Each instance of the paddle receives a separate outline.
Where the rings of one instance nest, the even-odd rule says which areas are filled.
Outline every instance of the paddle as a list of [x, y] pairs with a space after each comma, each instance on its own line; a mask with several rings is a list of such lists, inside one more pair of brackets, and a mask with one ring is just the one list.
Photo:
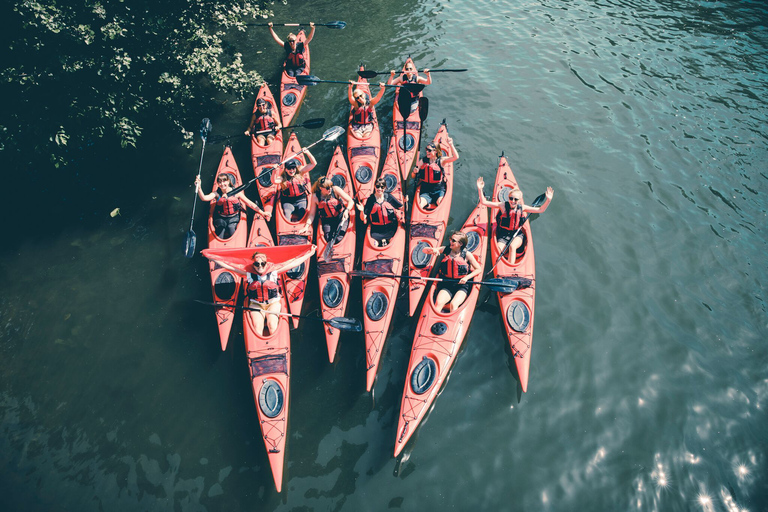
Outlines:
[[[248, 187], [260, 178], [264, 174], [271, 172], [295, 157], [300, 155], [304, 151], [300, 151], [286, 158], [273, 167], [263, 169], [260, 174], [249, 181], [235, 188], [226, 195], [231, 197]], [[303, 149], [308, 149], [323, 141], [327, 141], [334, 140], [344, 133], [346, 132], [341, 126], [335, 126], [325, 131], [322, 138], [306, 147]]]
[[[485, 281], [479, 281], [469, 280], [467, 284], [488, 286], [489, 290], [502, 293], [512, 293], [526, 283], [520, 278], [505, 277], [503, 278], [495, 278]], [[440, 282], [459, 282], [460, 279], [427, 277], [378, 273], [366, 271], [351, 271], [350, 275], [367, 278], [382, 277], [422, 280]]]
[[[323, 80], [314, 75], [297, 75], [296, 78], [298, 84], [304, 86], [313, 86], [319, 83], [331, 83], [348, 85], [352, 84], [359, 85], [371, 85], [366, 82], [356, 82], [327, 80]], [[413, 94], [415, 97], [425, 86], [424, 84], [408, 83], [410, 84], [398, 85], [393, 85], [385, 84], [384, 87], [399, 88], [404, 88]]]
[[295, 315], [288, 313], [265, 311], [261, 309], [244, 306], [233, 306], [226, 304], [204, 301], [195, 299], [195, 302], [206, 305], [217, 307], [231, 307], [237, 309], [252, 311], [260, 311], [265, 314], [269, 314], [290, 317], [320, 321], [340, 330], [359, 332], [363, 329], [359, 320], [355, 318], [345, 317], [334, 317], [329, 319], [325, 319], [318, 317]]
[[[301, 123], [280, 128], [280, 130], [299, 128], [315, 129], [323, 126], [325, 122], [325, 118], [313, 118]], [[227, 136], [217, 136], [211, 137], [210, 143], [216, 143], [233, 138], [239, 137], [243, 134], [234, 134]], [[273, 133], [277, 131], [274, 127], [273, 129], [261, 130], [250, 135], [255, 135], [267, 133]]]
[[[315, 23], [314, 26], [321, 26], [333, 29], [344, 29], [346, 26], [346, 22], [342, 21], [334, 21], [327, 23], [323, 24]], [[309, 23], [289, 23], [277, 24], [273, 23], [273, 26], [293, 27], [294, 26], [310, 26]], [[254, 26], [258, 27], [269, 26], [269, 23], [246, 23], [246, 26]]]
[[[191, 258], [194, 256], [196, 244], [196, 235], [193, 230], [194, 214], [195, 214], [196, 202], [198, 195], [196, 190], [195, 192], [190, 227], [185, 240], [185, 258]], [[198, 179], [200, 177], [205, 147], [208, 135], [212, 129], [212, 125], [209, 118], [205, 118], [201, 121], [200, 130], [200, 136], [202, 140], [202, 144], [201, 157], [197, 177]]]
[[335, 241], [341, 231], [341, 229], [344, 224], [343, 218], [339, 223], [335, 231], [330, 238], [330, 241], [326, 240], [327, 244], [321, 256], [322, 261], [326, 262], [330, 260], [332, 256], [334, 251]]
[[[518, 229], [516, 230], [506, 243], [503, 248], [493, 265], [491, 269], [486, 274], [486, 276], [490, 275], [501, 260], [504, 256], [514, 238], [519, 234], [522, 229], [524, 225], [531, 215], [529, 214], [523, 218]], [[540, 194], [531, 205], [535, 207], [539, 206], [545, 202], [546, 196], [545, 194]]]
[[[378, 75], [387, 75], [391, 73], [390, 71], [382, 72], [378, 72], [371, 70], [359, 70], [358, 75], [362, 78], [368, 79], [373, 78]], [[430, 69], [429, 71], [430, 73], [437, 72], [464, 72], [468, 69]]]

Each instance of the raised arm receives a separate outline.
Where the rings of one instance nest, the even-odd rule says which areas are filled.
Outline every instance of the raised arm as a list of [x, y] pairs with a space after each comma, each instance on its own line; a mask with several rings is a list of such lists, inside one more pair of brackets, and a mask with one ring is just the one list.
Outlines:
[[553, 196], [554, 192], [552, 187], [547, 187], [545, 195], [545, 202], [541, 206], [537, 207], [526, 205], [523, 206], [523, 210], [526, 212], [540, 214], [545, 212], [549, 205]]
[[296, 267], [300, 265], [306, 261], [314, 255], [316, 251], [316, 245], [312, 245], [312, 249], [306, 254], [296, 258], [287, 261], [275, 266], [271, 271], [277, 272], [279, 274]]
[[486, 199], [483, 192], [484, 182], [483, 177], [479, 177], [476, 182], [477, 187], [478, 191], [479, 204], [486, 207], [495, 208], [500, 208], [503, 204], [502, 202], [498, 202], [490, 201]]
[[201, 189], [201, 182], [199, 176], [195, 180], [195, 184], [196, 192], [199, 198], [204, 201], [209, 202], [216, 199], [216, 193], [212, 192], [209, 194], [204, 194]]
[[432, 78], [430, 72], [431, 71], [427, 68], [423, 70], [424, 74], [425, 72], [426, 78], [424, 78], [420, 76], [418, 78], [418, 83], [421, 83], [427, 85], [431, 85], [432, 83]]
[[273, 22], [268, 22], [269, 30], [273, 38], [279, 45], [284, 47], [284, 41], [283, 41], [278, 37], [273, 28]]
[[245, 195], [243, 191], [242, 191], [237, 194], [238, 198], [250, 208], [258, 214], [263, 216], [265, 212], [254, 202]]
[[373, 106], [377, 104], [380, 101], [384, 94], [386, 88], [385, 87], [386, 84], [384, 82], [380, 82], [379, 85], [379, 90], [376, 96], [370, 100], [370, 105]]
[[309, 23], [311, 28], [310, 32], [305, 41], [305, 44], [308, 45], [313, 38], [314, 34], [315, 34], [316, 26], [314, 23], [315, 22], [311, 22]]
[[232, 266], [222, 261], [211, 258], [209, 258], [209, 259], [217, 264], [221, 267], [241, 275], [245, 277], [247, 277], [247, 272], [244, 271], [238, 268]]
[[301, 167], [302, 168], [298, 171], [302, 174], [308, 174], [316, 166], [317, 162], [315, 158], [310, 151], [306, 148], [302, 148], [302, 153], [305, 154], [308, 160], [308, 163]]
[[449, 137], [448, 139], [449, 145], [449, 149], [450, 151], [448, 155], [442, 157], [441, 164], [447, 164], [455, 161], [459, 159], [458, 153], [455, 147], [453, 139]]

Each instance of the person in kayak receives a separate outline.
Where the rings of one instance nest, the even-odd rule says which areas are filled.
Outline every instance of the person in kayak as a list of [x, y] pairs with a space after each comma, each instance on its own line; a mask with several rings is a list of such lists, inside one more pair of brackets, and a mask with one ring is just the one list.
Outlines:
[[283, 174], [274, 180], [278, 187], [280, 203], [286, 218], [295, 223], [302, 219], [306, 213], [308, 206], [308, 200], [310, 185], [309, 173], [315, 166], [317, 162], [315, 158], [306, 148], [302, 148], [302, 153], [307, 156], [308, 163], [304, 165], [300, 164], [299, 160], [293, 158], [285, 162]]
[[220, 173], [217, 179], [217, 190], [208, 194], [204, 194], [201, 189], [201, 181], [198, 175], [194, 181], [196, 192], [201, 200], [214, 204], [213, 219], [214, 232], [219, 238], [226, 239], [230, 238], [237, 229], [243, 204], [263, 216], [264, 212], [258, 205], [246, 197], [243, 191], [238, 192], [235, 196], [229, 197], [227, 193], [235, 187], [231, 173]]
[[[424, 69], [425, 77], [420, 76], [412, 60], [408, 59], [405, 64], [403, 73], [399, 76], [395, 77], [396, 71], [392, 69], [387, 84], [392, 85], [417, 84], [431, 85], [432, 81], [431, 75], [428, 69]], [[398, 94], [410, 93], [411, 99], [411, 112], [414, 112], [418, 107], [418, 94], [414, 95], [407, 91], [399, 90]], [[401, 113], [405, 119], [408, 117], [409, 113]]]
[[369, 196], [364, 207], [358, 205], [358, 209], [361, 209], [362, 215], [362, 221], [369, 224], [371, 228], [371, 237], [375, 240], [379, 247], [383, 247], [387, 245], [396, 232], [401, 219], [401, 211], [403, 204], [397, 199], [386, 192], [386, 182], [384, 178], [378, 178], [375, 183], [375, 187], [374, 194]]
[[370, 98], [366, 92], [350, 84], [348, 91], [349, 100], [351, 104], [352, 118], [350, 124], [350, 128], [354, 136], [360, 139], [368, 137], [373, 130], [376, 115], [374, 107], [383, 96], [385, 89], [385, 85], [383, 82], [379, 84], [379, 92], [374, 98]]
[[[256, 108], [253, 113], [249, 126], [244, 133], [248, 136], [254, 136], [258, 144], [262, 146], [266, 146], [272, 143], [278, 130], [282, 128], [281, 124], [279, 120], [279, 116], [273, 116], [271, 110], [271, 104], [262, 98], [256, 100]], [[258, 133], [266, 130], [272, 130], [266, 133]]]
[[278, 264], [270, 263], [266, 255], [257, 251], [252, 255], [253, 264], [248, 267], [246, 272], [218, 260], [211, 259], [222, 267], [244, 276], [248, 280], [245, 289], [247, 300], [248, 313], [257, 333], [268, 336], [276, 332], [281, 311], [281, 292], [279, 275], [307, 261], [316, 251], [314, 244], [311, 251], [304, 255]]
[[448, 247], [428, 248], [423, 251], [426, 253], [443, 256], [437, 261], [438, 267], [438, 277], [444, 279], [459, 279], [459, 281], [446, 281], [438, 282], [435, 291], [435, 310], [442, 313], [444, 307], [448, 304], [448, 312], [452, 312], [464, 302], [470, 290], [469, 280], [480, 274], [482, 269], [473, 254], [466, 250], [468, 239], [467, 235], [461, 231], [454, 231], [450, 237]]
[[305, 53], [306, 45], [308, 45], [313, 38], [316, 28], [314, 22], [309, 23], [311, 29], [309, 34], [304, 42], [297, 42], [297, 37], [294, 33], [289, 33], [285, 42], [278, 37], [273, 28], [273, 22], [268, 23], [270, 32], [273, 38], [278, 44], [284, 48], [286, 55], [284, 65], [284, 71], [289, 77], [293, 77], [303, 74], [306, 66]]
[[458, 153], [454, 145], [452, 137], [448, 139], [450, 152], [446, 155], [441, 147], [431, 142], [426, 146], [425, 151], [426, 155], [421, 159], [418, 166], [414, 168], [411, 174], [411, 178], [416, 178], [416, 193], [419, 200], [419, 205], [423, 209], [430, 205], [435, 206], [441, 201], [445, 194], [446, 188], [444, 166], [457, 160], [458, 158]]
[[486, 199], [483, 193], [484, 181], [480, 176], [476, 183], [478, 191], [480, 204], [487, 207], [499, 209], [496, 218], [497, 227], [496, 232], [496, 243], [503, 247], [509, 244], [510, 248], [509, 254], [515, 254], [523, 245], [525, 241], [525, 236], [521, 226], [528, 215], [535, 213], [540, 214], [545, 212], [551, 202], [554, 192], [552, 187], [546, 187], [545, 201], [541, 206], [537, 207], [526, 205], [523, 201], [523, 195], [520, 189], [515, 189], [510, 192], [506, 201], [491, 201]]
[[312, 186], [312, 202], [310, 208], [310, 214], [307, 220], [308, 225], [312, 224], [316, 215], [319, 214], [324, 238], [330, 244], [330, 238], [341, 225], [339, 232], [332, 243], [339, 243], [345, 235], [349, 222], [349, 215], [355, 204], [353, 199], [341, 188], [333, 184], [332, 180], [325, 177], [319, 177]]

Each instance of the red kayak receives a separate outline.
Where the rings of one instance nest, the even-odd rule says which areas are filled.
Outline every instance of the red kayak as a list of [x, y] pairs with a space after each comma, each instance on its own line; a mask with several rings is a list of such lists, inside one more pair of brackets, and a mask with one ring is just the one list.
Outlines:
[[[381, 141], [380, 128], [374, 107], [373, 129], [367, 137], [358, 138], [352, 130], [352, 109], [350, 109], [349, 120], [349, 125], [347, 133], [347, 150], [349, 163], [354, 181], [355, 194], [353, 195], [359, 203], [364, 204], [368, 197], [373, 193], [375, 180], [380, 161]], [[364, 84], [355, 86], [366, 94], [368, 98], [372, 98], [369, 86], [365, 78], [356, 79]], [[360, 65], [360, 71], [365, 70], [364, 66]]]
[[[285, 216], [279, 200], [273, 202], [274, 210], [273, 215], [275, 219], [277, 240], [278, 246], [311, 244], [313, 235], [311, 226], [305, 224], [310, 215], [309, 200], [309, 192], [307, 192], [307, 208], [303, 217], [294, 222]], [[300, 315], [305, 295], [308, 275], [309, 261], [285, 273], [284, 280], [289, 310], [293, 315]], [[300, 167], [306, 164], [306, 158], [304, 154], [300, 154], [301, 146], [294, 131], [292, 132], [287, 143], [283, 157], [285, 159], [298, 153], [294, 158], [300, 162]], [[294, 317], [292, 320], [294, 328], [297, 328], [299, 319]], [[308, 190], [311, 184], [307, 175], [306, 183]], [[275, 197], [279, 198], [279, 194]]]
[[[288, 317], [282, 316], [274, 333], [266, 336], [262, 333], [256, 332], [248, 314], [243, 314], [244, 337], [253, 393], [262, 434], [277, 491], [280, 492], [282, 487], [289, 407], [290, 348], [290, 330]], [[272, 240], [266, 224], [262, 218], [257, 216], [254, 220], [247, 248], [236, 250], [213, 251], [207, 250], [202, 253], [207, 257], [214, 257], [246, 272], [250, 266], [255, 247], [264, 247], [263, 251], [272, 262], [284, 261], [304, 254], [312, 248], [308, 245], [281, 247], [272, 247]], [[283, 299], [283, 311], [287, 308]]]
[[[223, 304], [227, 307], [215, 307], [222, 351], [226, 349], [234, 317], [234, 308], [237, 301], [242, 279], [228, 270], [221, 268], [213, 262], [209, 262], [213, 297], [213, 301], [218, 304]], [[208, 247], [212, 249], [235, 248], [245, 247], [248, 233], [246, 214], [244, 208], [239, 212], [240, 220], [233, 236], [227, 239], [220, 238], [215, 234], [213, 224], [213, 214], [215, 205], [212, 201], [210, 208], [208, 224]], [[230, 147], [225, 148], [214, 179], [213, 192], [218, 188], [217, 181], [218, 177], [225, 174], [229, 175], [234, 187], [242, 185], [242, 179]]]
[[[280, 99], [281, 107], [280, 109], [282, 126], [289, 126], [297, 114], [306, 93], [307, 86], [299, 85], [295, 77], [291, 77], [283, 70], [281, 77]], [[310, 73], [310, 51], [309, 46], [306, 42], [306, 35], [304, 30], [300, 30], [297, 35], [297, 44], [301, 43], [305, 43], [305, 51], [304, 56], [306, 64], [302, 74], [307, 75]]]
[[[454, 312], [442, 312], [435, 309], [435, 287], [430, 288], [428, 297], [420, 313], [412, 349], [400, 411], [394, 455], [398, 456], [430, 409], [450, 371], [468, 330], [480, 292], [480, 286], [472, 286], [466, 299]], [[461, 229], [468, 237], [467, 251], [471, 252], [483, 269], [486, 260], [488, 233], [488, 215], [486, 207], [477, 205]], [[475, 281], [480, 280], [482, 276], [476, 276]]]
[[[273, 180], [275, 175], [279, 170], [263, 172], [277, 165], [281, 162], [283, 146], [283, 134], [281, 130], [278, 130], [271, 144], [265, 146], [261, 145], [256, 142], [256, 137], [251, 137], [251, 148], [253, 167], [255, 175], [258, 178], [256, 182], [262, 204], [265, 209], [272, 203], [276, 190], [276, 186]], [[278, 110], [273, 96], [267, 84], [262, 84], [256, 100], [263, 99], [269, 104], [273, 117], [278, 116]], [[256, 104], [254, 104], [254, 110], [256, 110]]]
[[[523, 392], [527, 391], [534, 319], [535, 291], [535, 258], [530, 223], [526, 222], [523, 226], [524, 242], [516, 254], [512, 255], [507, 252], [494, 269], [494, 277], [520, 277], [531, 279], [532, 285], [509, 294], [498, 293], [498, 299], [506, 333], [508, 338]], [[494, 201], [506, 201], [509, 193], [518, 188], [518, 184], [506, 159], [502, 154], [499, 164], [492, 197]], [[496, 221], [494, 216], [491, 226], [491, 262], [496, 262], [503, 247], [496, 242]]]
[[[397, 141], [397, 160], [403, 182], [407, 182], [409, 172], [413, 163], [419, 146], [419, 142], [421, 126], [421, 120], [418, 108], [406, 113], [400, 112], [398, 104], [398, 97], [400, 93], [400, 89], [398, 87], [395, 97], [393, 112], [393, 133]], [[413, 60], [409, 57], [406, 61], [403, 67], [403, 73], [409, 61], [413, 65]], [[419, 92], [419, 98], [423, 94]]]
[[[350, 279], [349, 272], [353, 270], [356, 242], [355, 219], [353, 211], [347, 229], [342, 240], [334, 245], [333, 252], [328, 261], [323, 261], [321, 257], [326, 250], [327, 242], [323, 235], [322, 226], [318, 221], [317, 238], [317, 253], [318, 257], [317, 270], [321, 302], [322, 318], [327, 319], [344, 316], [348, 300], [350, 288]], [[350, 173], [342, 149], [337, 145], [332, 158], [326, 177], [352, 197], [354, 197], [352, 190]], [[336, 354], [340, 331], [325, 322], [324, 329], [327, 343], [329, 362], [333, 362]]]
[[[367, 379], [366, 390], [370, 391], [374, 383], [384, 344], [388, 334], [401, 279], [393, 277], [375, 277], [363, 279], [363, 303], [365, 312], [363, 322], [365, 336]], [[386, 247], [378, 247], [370, 233], [370, 226], [366, 231], [362, 255], [362, 271], [384, 274], [400, 275], [402, 270], [406, 236], [404, 227], [401, 225]], [[404, 203], [396, 152], [394, 148], [395, 141], [394, 137], [390, 141], [389, 150], [381, 174], [387, 184], [387, 192]]]
[[[447, 228], [453, 192], [453, 162], [444, 165], [446, 185], [445, 195], [437, 205], [423, 208], [419, 205], [419, 198], [417, 193], [414, 194], [413, 205], [411, 212], [408, 252], [410, 258], [409, 275], [414, 277], [419, 276], [428, 278], [435, 256], [422, 252], [427, 248], [435, 248], [441, 245]], [[409, 279], [409, 315], [413, 316], [428, 282], [416, 279]], [[449, 147], [447, 127], [444, 120], [434, 139], [435, 145], [439, 144], [443, 147]]]

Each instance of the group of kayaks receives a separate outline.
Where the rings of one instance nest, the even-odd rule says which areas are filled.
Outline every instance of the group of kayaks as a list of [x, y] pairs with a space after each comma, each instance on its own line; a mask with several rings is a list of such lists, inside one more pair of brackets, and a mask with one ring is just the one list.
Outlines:
[[[445, 165], [446, 193], [436, 207], [421, 208], [416, 193], [408, 214], [386, 246], [377, 245], [366, 228], [359, 243], [357, 222], [351, 221], [343, 237], [334, 244], [331, 258], [322, 259], [328, 243], [319, 224], [315, 235], [306, 229], [306, 216], [295, 222], [285, 217], [276, 199], [278, 169], [273, 168], [292, 155], [305, 164], [296, 132], [291, 132], [286, 141], [279, 129], [270, 144], [261, 145], [251, 136], [252, 164], [262, 208], [273, 215], [275, 239], [264, 217], [254, 214], [249, 231], [244, 211], [234, 235], [227, 239], [217, 237], [213, 228], [213, 206], [209, 218], [208, 250], [203, 253], [245, 270], [256, 247], [274, 247], [269, 258], [286, 261], [317, 245], [317, 271], [322, 319], [329, 320], [345, 316], [353, 277], [361, 277], [367, 390], [372, 390], [402, 283], [408, 289], [409, 315], [418, 317], [398, 420], [394, 452], [397, 457], [428, 413], [457, 356], [467, 332], [482, 286], [471, 286], [466, 300], [452, 312], [436, 311], [431, 274], [436, 257], [425, 249], [441, 247], [448, 227], [453, 191], [453, 163]], [[278, 329], [269, 336], [256, 330], [245, 313], [243, 329], [253, 392], [262, 434], [278, 493], [282, 486], [290, 388], [290, 329], [297, 327], [308, 283], [309, 262], [282, 274], [283, 310], [295, 316], [281, 316]], [[417, 111], [403, 114], [394, 101], [392, 136], [383, 148], [380, 126], [374, 115], [374, 129], [364, 137], [348, 129], [346, 152], [337, 144], [325, 176], [362, 205], [373, 192], [377, 176], [385, 179], [387, 192], [406, 205], [405, 184], [418, 150], [423, 121]], [[497, 295], [523, 392], [527, 389], [533, 325], [535, 269], [530, 225], [524, 224], [525, 247], [515, 254], [502, 255], [494, 237], [495, 223], [484, 206], [477, 205], [460, 228], [469, 238], [467, 248], [483, 268], [490, 250], [494, 276], [524, 278], [530, 285]], [[210, 271], [215, 310], [222, 350], [226, 350], [243, 285], [241, 277], [211, 261]], [[262, 85], [256, 97], [270, 103], [272, 112], [280, 111], [283, 126], [290, 126], [308, 89], [284, 72], [280, 83], [279, 106], [267, 84]], [[494, 201], [503, 201], [518, 185], [505, 157], [501, 156], [493, 192]], [[215, 176], [226, 172], [235, 186], [244, 183], [229, 147], [225, 148]], [[330, 322], [323, 323], [329, 361], [335, 360], [340, 333]], [[448, 128], [443, 120], [433, 142], [448, 147]], [[370, 95], [365, 79], [357, 87]], [[306, 45], [306, 72], [309, 68], [309, 49]], [[304, 31], [298, 32], [299, 42], [305, 39]]]

